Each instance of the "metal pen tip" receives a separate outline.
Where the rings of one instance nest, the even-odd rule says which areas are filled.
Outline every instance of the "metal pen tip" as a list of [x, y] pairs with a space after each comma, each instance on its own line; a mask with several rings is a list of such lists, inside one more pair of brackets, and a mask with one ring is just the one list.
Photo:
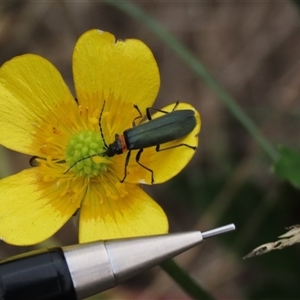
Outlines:
[[236, 229], [234, 223], [230, 224], [216, 228], [203, 232], [202, 231], [202, 235], [203, 239], [209, 238], [217, 235], [232, 231]]
[[203, 232], [198, 230], [194, 231], [141, 237], [102, 241], [95, 242], [84, 244], [64, 247], [63, 250], [72, 278], [78, 299], [82, 299], [110, 288], [128, 279], [181, 253], [203, 242], [204, 239], [235, 230], [235, 224], [230, 224]]

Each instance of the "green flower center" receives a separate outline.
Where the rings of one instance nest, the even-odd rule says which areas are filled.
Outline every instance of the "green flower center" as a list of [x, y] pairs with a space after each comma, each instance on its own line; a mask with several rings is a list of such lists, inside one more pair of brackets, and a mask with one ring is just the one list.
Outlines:
[[[92, 177], [101, 174], [107, 170], [107, 163], [99, 163], [95, 162], [95, 157], [103, 152], [104, 152], [104, 143], [102, 138], [100, 134], [92, 131], [85, 131], [80, 133], [73, 136], [70, 140], [67, 146], [66, 153], [66, 160], [69, 166], [77, 175], [81, 176], [85, 176]], [[104, 159], [104, 161], [108, 159]]]

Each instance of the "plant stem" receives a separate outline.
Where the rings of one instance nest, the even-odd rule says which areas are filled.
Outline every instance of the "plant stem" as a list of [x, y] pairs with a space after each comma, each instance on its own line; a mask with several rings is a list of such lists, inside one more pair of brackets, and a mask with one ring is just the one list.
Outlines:
[[167, 273], [168, 273], [170, 277], [182, 287], [189, 295], [195, 299], [208, 300], [213, 300], [214, 298], [199, 286], [184, 270], [177, 265], [175, 261], [171, 259], [164, 262], [160, 265], [163, 270]]

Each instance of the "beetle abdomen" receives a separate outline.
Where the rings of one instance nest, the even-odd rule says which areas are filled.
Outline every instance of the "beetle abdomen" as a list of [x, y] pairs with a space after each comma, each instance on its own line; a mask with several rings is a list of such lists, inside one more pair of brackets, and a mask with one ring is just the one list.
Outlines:
[[155, 119], [149, 121], [145, 123], [142, 123], [135, 127], [125, 130], [123, 133], [128, 150], [132, 150], [139, 149], [156, 146], [162, 144], [179, 139], [187, 135], [195, 128], [196, 124], [195, 112], [192, 110], [177, 110], [164, 115], [159, 117]]

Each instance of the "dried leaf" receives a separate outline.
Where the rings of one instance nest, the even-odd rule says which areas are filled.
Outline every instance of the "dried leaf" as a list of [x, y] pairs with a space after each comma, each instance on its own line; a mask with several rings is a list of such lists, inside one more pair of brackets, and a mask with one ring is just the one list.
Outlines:
[[244, 255], [243, 259], [246, 259], [257, 256], [262, 255], [274, 250], [280, 250], [284, 248], [300, 242], [300, 225], [296, 225], [288, 227], [286, 229], [290, 230], [284, 234], [278, 237], [281, 239], [277, 241], [264, 244], [256, 248], [249, 253], [245, 256]]

